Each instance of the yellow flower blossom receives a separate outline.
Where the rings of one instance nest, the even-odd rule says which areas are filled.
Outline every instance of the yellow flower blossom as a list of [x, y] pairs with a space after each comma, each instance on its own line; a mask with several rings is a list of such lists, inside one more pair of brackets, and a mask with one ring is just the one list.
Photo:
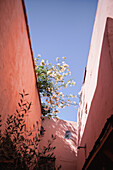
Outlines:
[[69, 67], [69, 65], [65, 63], [62, 65], [65, 67]]
[[38, 58], [42, 57], [40, 56], [42, 55], [38, 54]]
[[70, 96], [71, 97], [73, 98], [73, 95], [71, 93]]
[[66, 57], [61, 57], [64, 59], [66, 59]]
[[59, 59], [59, 57], [57, 57], [56, 60], [57, 62]]

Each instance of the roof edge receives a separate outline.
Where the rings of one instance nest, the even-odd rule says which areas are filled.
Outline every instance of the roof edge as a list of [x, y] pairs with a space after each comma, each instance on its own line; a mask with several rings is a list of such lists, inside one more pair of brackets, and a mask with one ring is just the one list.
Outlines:
[[[33, 52], [31, 42], [30, 34], [28, 22], [26, 9], [24, 0], [21, 0], [23, 9], [24, 15], [26, 26], [28, 38], [30, 48], [33, 65], [35, 77], [36, 83], [37, 86], [37, 78], [35, 69], [35, 65]], [[40, 106], [41, 104], [41, 98], [39, 93], [39, 89], [37, 87], [37, 91], [39, 96]]]
[[33, 53], [31, 42], [30, 34], [28, 22], [26, 9], [25, 5], [24, 0], [21, 0], [24, 14], [25, 20], [27, 31], [28, 38], [30, 47], [31, 54], [32, 58], [34, 71], [36, 80], [37, 83], [36, 71], [35, 70], [35, 65]]

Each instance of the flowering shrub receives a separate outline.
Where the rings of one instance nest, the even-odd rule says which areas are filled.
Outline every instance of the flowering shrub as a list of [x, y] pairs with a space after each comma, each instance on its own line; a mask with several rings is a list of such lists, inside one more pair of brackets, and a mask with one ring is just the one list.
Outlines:
[[[26, 125], [26, 115], [27, 117], [31, 108], [31, 102], [29, 102], [26, 98], [29, 94], [25, 93], [24, 89], [22, 94], [21, 92], [20, 95], [20, 99], [18, 103], [19, 108], [17, 109], [16, 110], [14, 114], [8, 115], [6, 122], [2, 122], [2, 118], [0, 114], [0, 169], [3, 170], [32, 170], [43, 169], [43, 167], [48, 168], [48, 170], [52, 168], [52, 161], [53, 162], [54, 162], [56, 158], [55, 159], [54, 151], [56, 147], [53, 146], [53, 143], [56, 138], [52, 133], [51, 138], [52, 139], [49, 139], [46, 146], [39, 147], [42, 138], [44, 134], [42, 135], [38, 121], [35, 123], [34, 121], [33, 127], [28, 128]], [[55, 170], [59, 170], [61, 167], [61, 165], [57, 167], [53, 167]], [[5, 125], [4, 129], [1, 128], [4, 123]]]
[[54, 65], [53, 65], [46, 60], [43, 60], [43, 58], [39, 64], [39, 60], [40, 56], [39, 54], [37, 58], [35, 58], [36, 69], [37, 79], [37, 87], [38, 87], [41, 98], [42, 106], [42, 115], [44, 116], [48, 116], [50, 119], [51, 115], [52, 117], [56, 117], [59, 110], [57, 109], [63, 108], [67, 106], [72, 105], [76, 106], [76, 101], [75, 103], [74, 98], [77, 96], [70, 94], [69, 96], [64, 94], [62, 91], [63, 88], [67, 88], [69, 86], [74, 86], [75, 84], [74, 80], [72, 79], [68, 79], [68, 75], [69, 77], [71, 74], [71, 72], [69, 70], [69, 65], [65, 63], [66, 57], [62, 57], [61, 62], [60, 60], [57, 56], [56, 60], [56, 64]]

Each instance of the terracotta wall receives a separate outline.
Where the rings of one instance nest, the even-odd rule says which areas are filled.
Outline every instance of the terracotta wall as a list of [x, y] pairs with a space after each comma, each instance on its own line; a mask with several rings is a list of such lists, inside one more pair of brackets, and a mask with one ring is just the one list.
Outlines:
[[2, 115], [2, 119], [5, 120], [7, 116], [7, 114], [11, 114], [15, 112], [15, 110], [18, 106], [17, 105], [19, 98], [19, 93], [21, 93], [24, 88], [26, 92], [29, 93], [28, 100], [32, 102], [31, 112], [30, 112], [28, 117], [27, 118], [27, 122], [30, 126], [31, 125], [37, 120], [39, 120], [41, 111], [40, 106], [40, 102], [38, 92], [36, 86], [36, 80], [34, 68], [33, 63], [33, 59], [32, 52], [30, 47], [30, 43], [27, 25], [25, 18], [25, 12], [23, 6], [23, 1], [19, 0], [0, 0], [0, 114]]
[[[113, 44], [113, 40], [112, 36], [113, 30], [113, 1], [111, 0], [99, 0], [96, 16], [94, 27], [91, 44], [89, 54], [86, 71], [86, 75], [85, 82], [83, 85], [82, 89], [81, 102], [79, 107], [78, 116], [78, 144], [83, 146], [86, 142], [86, 158], [87, 158], [92, 149], [102, 130], [108, 117], [112, 114], [113, 114], [113, 56], [112, 52]], [[85, 154], [83, 149], [78, 150], [78, 158], [77, 169], [81, 169], [85, 161]], [[111, 17], [109, 18], [106, 17]]]
[[[44, 137], [42, 137], [41, 145], [43, 145], [39, 147], [45, 146], [47, 145], [47, 141], [51, 139], [51, 134], [56, 135], [56, 138], [53, 144], [53, 146], [56, 146], [56, 149], [54, 151], [56, 157], [56, 161], [55, 163], [57, 167], [60, 165], [62, 165], [62, 170], [70, 170], [68, 169], [74, 170], [76, 169], [77, 149], [77, 129], [76, 122], [66, 121], [62, 120], [50, 119], [46, 118], [42, 123], [43, 126], [46, 131], [44, 135]], [[71, 138], [69, 139], [65, 139], [64, 134], [65, 136], [65, 131], [67, 131], [68, 129], [71, 133]]]

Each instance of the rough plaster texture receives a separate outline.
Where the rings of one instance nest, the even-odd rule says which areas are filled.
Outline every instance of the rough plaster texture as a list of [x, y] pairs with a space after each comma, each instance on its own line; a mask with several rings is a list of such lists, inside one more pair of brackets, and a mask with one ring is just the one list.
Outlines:
[[[89, 55], [88, 59], [86, 76], [84, 86], [83, 84], [82, 90], [82, 94], [81, 101], [78, 112], [78, 144], [83, 146], [86, 142], [86, 157], [89, 157], [88, 156], [91, 151], [93, 147], [95, 142], [99, 136], [105, 123], [107, 118], [112, 114], [113, 114], [113, 18], [113, 9], [113, 1], [111, 0], [99, 0], [96, 16], [94, 27]], [[82, 169], [83, 165], [85, 161], [85, 154], [83, 149], [78, 150], [78, 154], [77, 169]], [[85, 112], [86, 105], [87, 103], [87, 112]]]
[[25, 14], [23, 8], [22, 1], [20, 0], [0, 0], [0, 113], [2, 116], [3, 121], [7, 118], [7, 114], [11, 114], [15, 112], [16, 108], [18, 107], [17, 104], [19, 100], [19, 93], [21, 93], [25, 88], [25, 91], [30, 94], [27, 98], [27, 99], [32, 102], [31, 112], [30, 112], [28, 117], [27, 118], [27, 124], [31, 126], [35, 121], [40, 119], [40, 115], [41, 111], [40, 106], [40, 102], [37, 89], [36, 86], [36, 81], [34, 69], [33, 64], [32, 54], [29, 41], [27, 28], [25, 18]]
[[[74, 170], [76, 169], [77, 149], [77, 127], [76, 122], [66, 121], [62, 120], [50, 119], [46, 118], [48, 119], [45, 119], [42, 125], [46, 131], [44, 135], [44, 137], [42, 137], [41, 145], [44, 146], [48, 145], [47, 144], [47, 141], [51, 139], [51, 134], [56, 135], [56, 139], [53, 144], [53, 146], [56, 146], [56, 148], [54, 152], [56, 157], [56, 166], [62, 165], [62, 170], [70, 170], [68, 169]], [[65, 131], [69, 130], [71, 133], [71, 138], [69, 139], [64, 139]]]

